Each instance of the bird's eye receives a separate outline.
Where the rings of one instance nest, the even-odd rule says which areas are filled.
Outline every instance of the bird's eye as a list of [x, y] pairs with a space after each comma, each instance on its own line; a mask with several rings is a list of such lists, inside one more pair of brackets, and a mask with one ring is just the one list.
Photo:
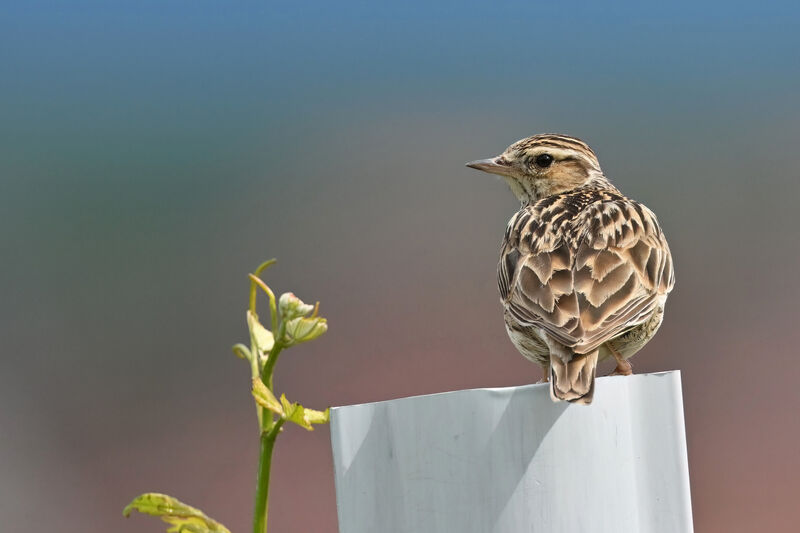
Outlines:
[[547, 153], [538, 155], [535, 159], [535, 164], [540, 167], [543, 168], [549, 167], [553, 161], [553, 157]]

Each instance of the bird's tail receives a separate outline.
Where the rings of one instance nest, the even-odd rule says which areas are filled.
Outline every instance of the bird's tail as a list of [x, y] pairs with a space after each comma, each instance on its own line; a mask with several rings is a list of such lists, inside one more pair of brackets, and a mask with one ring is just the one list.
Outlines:
[[592, 402], [595, 386], [595, 379], [598, 356], [598, 350], [585, 354], [573, 354], [572, 358], [566, 363], [556, 355], [551, 354], [550, 363], [550, 390], [553, 401], [565, 400], [569, 402], [587, 405]]

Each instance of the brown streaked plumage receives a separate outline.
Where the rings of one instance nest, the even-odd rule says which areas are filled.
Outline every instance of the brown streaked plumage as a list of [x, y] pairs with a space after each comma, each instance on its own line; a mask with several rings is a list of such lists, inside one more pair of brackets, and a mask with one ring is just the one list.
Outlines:
[[668, 244], [655, 216], [647, 207], [622, 195], [603, 174], [594, 152], [583, 141], [566, 135], [542, 134], [523, 139], [513, 144], [498, 157], [467, 163], [470, 167], [503, 176], [523, 206], [509, 221], [504, 237], [498, 268], [498, 282], [507, 330], [512, 341], [524, 356], [544, 367], [553, 399], [588, 404], [592, 402], [597, 362], [613, 356], [617, 363], [616, 374], [631, 374], [631, 367], [627, 360], [650, 340], [661, 324], [666, 299], [674, 284], [674, 273]]

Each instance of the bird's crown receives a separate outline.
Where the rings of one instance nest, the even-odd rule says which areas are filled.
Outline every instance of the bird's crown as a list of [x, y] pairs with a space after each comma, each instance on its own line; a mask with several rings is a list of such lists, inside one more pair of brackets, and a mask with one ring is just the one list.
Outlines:
[[569, 161], [579, 159], [599, 171], [600, 167], [597, 157], [592, 149], [583, 141], [577, 138], [560, 134], [546, 133], [536, 135], [519, 140], [508, 147], [504, 153], [510, 159], [521, 159], [533, 157], [540, 155], [549, 155], [555, 161]]

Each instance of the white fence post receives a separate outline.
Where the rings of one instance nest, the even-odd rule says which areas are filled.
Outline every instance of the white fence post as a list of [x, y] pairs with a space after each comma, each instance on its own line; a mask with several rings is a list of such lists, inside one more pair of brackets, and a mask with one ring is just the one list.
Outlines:
[[598, 378], [593, 405], [587, 406], [551, 402], [547, 384], [495, 389], [475, 389], [334, 408], [330, 416], [340, 533], [548, 533], [683, 533], [693, 531], [681, 390], [680, 373], [676, 372]]

